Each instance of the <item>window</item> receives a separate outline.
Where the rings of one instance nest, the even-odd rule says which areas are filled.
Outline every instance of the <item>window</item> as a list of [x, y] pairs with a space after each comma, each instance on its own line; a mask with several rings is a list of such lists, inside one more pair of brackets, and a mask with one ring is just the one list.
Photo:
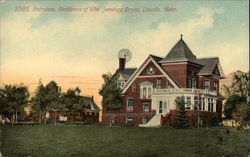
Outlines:
[[117, 86], [122, 88], [123, 86], [124, 88], [125, 82], [126, 81], [118, 81], [117, 84]]
[[150, 107], [149, 103], [148, 102], [144, 102], [143, 105], [143, 110], [144, 112], [148, 112]]
[[193, 75], [189, 77], [188, 80], [188, 87], [191, 88], [195, 88], [196, 86], [196, 80], [194, 76]]
[[213, 99], [211, 99], [211, 111], [213, 111]]
[[148, 117], [143, 117], [142, 122], [144, 124], [146, 124], [148, 121]]
[[199, 101], [197, 96], [195, 96], [194, 99], [194, 106], [196, 106], [200, 111], [201, 109], [201, 104], [200, 106]]
[[163, 109], [163, 102], [161, 101], [159, 101], [159, 113], [162, 113]]
[[157, 88], [161, 88], [162, 79], [161, 78], [157, 78]]
[[216, 82], [214, 82], [214, 91], [217, 91], [218, 87], [218, 83]]
[[153, 75], [155, 73], [155, 69], [154, 68], [150, 66], [147, 70], [147, 74], [149, 75]]
[[210, 90], [210, 81], [209, 80], [205, 80], [204, 83], [204, 89]]
[[190, 109], [191, 107], [191, 97], [187, 96], [189, 97], [185, 97], [187, 98], [186, 101], [186, 109]]
[[202, 110], [205, 111], [205, 98], [203, 96], [202, 101]]
[[127, 101], [127, 111], [133, 111], [133, 98], [128, 98]]
[[140, 83], [140, 98], [143, 99], [147, 99], [151, 98], [151, 92], [153, 87], [153, 83], [149, 81], [144, 81]]
[[211, 100], [212, 99], [208, 98], [208, 111], [212, 110], [211, 109]]
[[178, 95], [177, 100], [180, 101], [181, 99], [180, 95], [179, 97]]
[[133, 117], [127, 117], [126, 121], [127, 123], [128, 124], [132, 124], [133, 122]]
[[133, 84], [132, 87], [132, 91], [135, 92], [136, 90], [136, 84]]

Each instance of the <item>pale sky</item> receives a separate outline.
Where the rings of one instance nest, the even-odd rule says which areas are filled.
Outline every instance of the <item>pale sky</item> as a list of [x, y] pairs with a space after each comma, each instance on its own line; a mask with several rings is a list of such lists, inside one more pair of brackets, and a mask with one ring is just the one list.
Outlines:
[[[157, 55], [164, 58], [170, 50], [180, 38], [180, 34], [183, 34], [183, 38], [191, 50], [199, 58], [204, 57], [219, 56], [222, 67], [226, 75], [233, 71], [237, 70], [248, 71], [249, 63], [249, 5], [247, 0], [244, 1], [169, 1], [97, 1], [93, 2], [87, 1], [46, 1], [42, 2], [32, 1], [10, 1], [0, 2], [1, 30], [0, 64], [1, 66], [0, 81], [1, 85], [23, 83], [29, 86], [32, 93], [37, 85], [40, 78], [45, 85], [53, 79], [62, 87], [64, 91], [68, 88], [80, 87], [83, 95], [94, 95], [97, 104], [100, 105], [101, 98], [98, 94], [99, 87], [101, 88], [102, 81], [101, 74], [108, 72], [114, 73], [118, 66], [118, 53], [120, 49], [127, 48], [131, 51], [133, 56], [130, 62], [126, 63], [126, 67], [139, 67], [149, 54]], [[101, 12], [39, 12], [35, 11], [19, 12], [14, 10], [19, 6], [27, 6], [31, 10], [35, 7], [45, 7], [58, 9], [60, 7], [72, 7], [76, 8], [95, 7], [99, 8]], [[119, 13], [101, 13], [104, 7], [121, 8], [129, 7], [132, 8], [157, 7], [161, 8], [162, 12]], [[170, 7], [176, 8], [176, 12], [163, 12], [163, 8]]]

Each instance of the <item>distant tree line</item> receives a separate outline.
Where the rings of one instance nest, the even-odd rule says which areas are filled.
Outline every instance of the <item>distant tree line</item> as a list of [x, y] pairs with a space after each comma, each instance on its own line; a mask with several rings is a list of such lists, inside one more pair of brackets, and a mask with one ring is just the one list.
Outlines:
[[[46, 113], [60, 113], [60, 115], [69, 116], [73, 116], [82, 112], [84, 107], [84, 103], [82, 102], [80, 94], [81, 90], [77, 87], [74, 89], [69, 89], [65, 92], [62, 92], [60, 87], [58, 87], [55, 81], [51, 81], [48, 85], [44, 86], [40, 80], [39, 84], [36, 89], [34, 96], [30, 97], [30, 93], [28, 87], [23, 84], [17, 85], [6, 85], [0, 88], [0, 115], [2, 120], [8, 118], [11, 122], [13, 124], [17, 122], [19, 118], [18, 117], [19, 113], [23, 113], [25, 108], [28, 107], [32, 116], [33, 120], [42, 123], [47, 123]], [[54, 117], [54, 122], [56, 125], [56, 117]]]

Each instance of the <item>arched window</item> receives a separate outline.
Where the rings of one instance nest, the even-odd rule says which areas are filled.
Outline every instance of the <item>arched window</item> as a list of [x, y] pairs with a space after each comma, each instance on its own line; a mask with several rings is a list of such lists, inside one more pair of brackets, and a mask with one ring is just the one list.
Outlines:
[[143, 99], [147, 99], [151, 98], [151, 93], [153, 89], [153, 83], [148, 81], [142, 81], [144, 82], [140, 83], [140, 98]]

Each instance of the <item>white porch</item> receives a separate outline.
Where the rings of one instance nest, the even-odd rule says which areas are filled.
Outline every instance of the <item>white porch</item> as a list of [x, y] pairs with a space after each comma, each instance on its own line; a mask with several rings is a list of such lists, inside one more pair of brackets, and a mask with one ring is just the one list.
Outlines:
[[[171, 110], [176, 109], [175, 101], [178, 96], [179, 98], [183, 96], [186, 103], [186, 108], [191, 110], [194, 109], [194, 106], [199, 104], [200, 108], [198, 108], [202, 111], [209, 111], [216, 112], [216, 110], [217, 92], [200, 89], [184, 88], [178, 89], [174, 88], [160, 89], [154, 88], [151, 93], [152, 107], [151, 105], [152, 110], [156, 110], [156, 114], [147, 124], [141, 125], [139, 126], [145, 127], [160, 126], [161, 115], [165, 115]], [[198, 100], [200, 97], [200, 101]]]

